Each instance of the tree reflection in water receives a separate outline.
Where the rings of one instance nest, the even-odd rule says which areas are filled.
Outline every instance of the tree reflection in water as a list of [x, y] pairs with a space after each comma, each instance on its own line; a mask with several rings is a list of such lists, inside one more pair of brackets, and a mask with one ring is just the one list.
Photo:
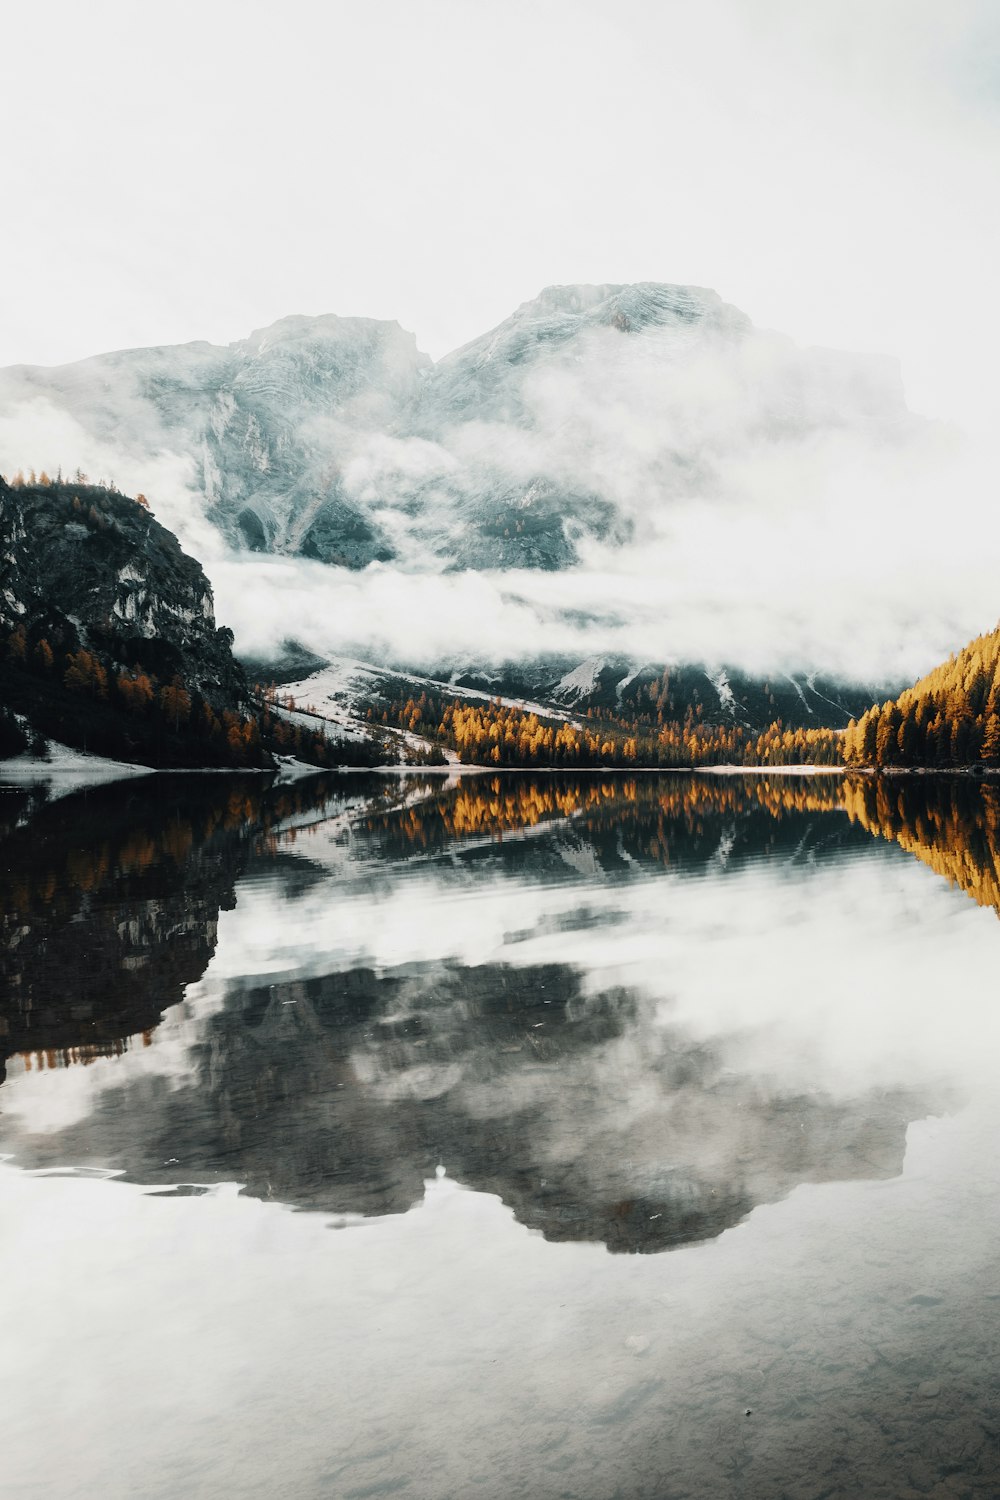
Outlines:
[[[523, 1222], [554, 1240], [597, 1240], [617, 1251], [654, 1251], [712, 1236], [801, 1182], [896, 1175], [901, 1169], [907, 1123], [929, 1107], [919, 1090], [860, 1089], [850, 1100], [782, 1087], [731, 1067], [723, 1049], [655, 1016], [647, 998], [627, 985], [597, 984], [580, 964], [523, 962], [512, 952], [471, 964], [447, 957], [376, 967], [330, 952], [319, 973], [231, 978], [218, 1010], [183, 1027], [180, 1075], [123, 1075], [71, 1130], [7, 1137], [20, 1160], [40, 1166], [69, 1160], [113, 1166], [148, 1184], [242, 1182], [251, 1194], [334, 1213], [405, 1213], [439, 1161], [464, 1182], [499, 1195]], [[212, 965], [219, 919], [251, 886], [272, 903], [277, 925], [301, 891], [318, 888], [330, 903], [350, 901], [356, 885], [420, 871], [489, 884], [583, 882], [583, 890], [667, 878], [848, 862], [877, 834], [909, 850], [984, 904], [998, 905], [996, 792], [965, 782], [772, 777], [489, 775], [445, 785], [431, 778], [323, 777], [286, 789], [254, 778], [166, 778], [47, 803], [13, 790], [4, 793], [2, 1049], [36, 1068], [120, 1053], [135, 1036], [148, 1042], [161, 1018]], [[610, 941], [628, 945], [631, 933], [620, 912], [588, 908], [585, 897], [558, 919], [582, 930], [604, 921]]]

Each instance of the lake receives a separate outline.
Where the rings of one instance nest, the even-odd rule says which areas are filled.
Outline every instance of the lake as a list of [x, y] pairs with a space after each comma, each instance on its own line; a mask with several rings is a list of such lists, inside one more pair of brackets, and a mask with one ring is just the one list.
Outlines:
[[405, 1500], [679, 1500], [683, 1497], [958, 1497], [1000, 1495], [1000, 1045], [1000, 794], [963, 779], [567, 775], [464, 776], [330, 774], [282, 787], [257, 776], [160, 776], [78, 792], [0, 785], [0, 856], [4, 933], [0, 970], [0, 1283], [4, 1496], [70, 1500], [403, 1496]]

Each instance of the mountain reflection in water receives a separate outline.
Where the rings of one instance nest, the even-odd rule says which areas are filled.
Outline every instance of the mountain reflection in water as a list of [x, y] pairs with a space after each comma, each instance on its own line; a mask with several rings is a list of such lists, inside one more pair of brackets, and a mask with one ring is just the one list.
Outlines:
[[[672, 1010], [671, 975], [658, 960], [633, 973], [633, 954], [672, 939], [691, 880], [709, 881], [711, 917], [701, 963], [709, 976], [746, 879], [787, 882], [764, 887], [769, 902], [817, 870], [853, 880], [875, 833], [913, 853], [979, 900], [996, 906], [997, 801], [992, 789], [951, 781], [846, 784], [838, 778], [489, 776], [440, 781], [340, 775], [269, 788], [258, 778], [161, 778], [48, 801], [18, 789], [0, 794], [4, 954], [0, 1046], [19, 1071], [92, 1061], [152, 1040], [149, 1065], [106, 1064], [67, 1125], [33, 1114], [32, 1096], [6, 1112], [0, 1143], [22, 1166], [97, 1165], [163, 1187], [237, 1180], [250, 1194], [334, 1214], [406, 1213], [440, 1162], [459, 1181], [495, 1194], [548, 1240], [598, 1240], [614, 1251], [651, 1252], [713, 1236], [803, 1182], [896, 1177], [901, 1169], [908, 1123], [949, 1102], [949, 1081], [880, 1077], [835, 1090], [808, 1075], [776, 1072], [746, 1045], [738, 1002], [724, 1027], [707, 1032]], [[230, 912], [242, 939], [215, 974], [219, 912]], [[809, 973], [776, 964], [773, 985], [809, 993]], [[721, 977], [737, 1003], [742, 973]]]

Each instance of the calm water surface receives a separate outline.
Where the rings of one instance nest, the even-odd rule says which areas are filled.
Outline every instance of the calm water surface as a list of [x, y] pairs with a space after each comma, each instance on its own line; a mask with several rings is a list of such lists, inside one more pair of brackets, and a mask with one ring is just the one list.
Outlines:
[[341, 775], [274, 789], [255, 779], [180, 776], [63, 795], [0, 786], [0, 1317], [1, 1490], [5, 1497], [236, 1497], [589, 1500], [687, 1497], [1000, 1496], [1000, 1169], [998, 1163], [1000, 801], [991, 789], [943, 779], [849, 786], [836, 779], [473, 777], [460, 782]]

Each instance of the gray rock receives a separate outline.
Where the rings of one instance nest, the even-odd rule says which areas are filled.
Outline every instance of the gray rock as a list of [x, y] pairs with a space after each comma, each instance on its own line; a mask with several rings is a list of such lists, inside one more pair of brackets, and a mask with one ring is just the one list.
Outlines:
[[44, 636], [56, 654], [59, 680], [67, 653], [84, 648], [125, 667], [141, 665], [168, 683], [176, 673], [188, 689], [198, 690], [219, 713], [228, 708], [241, 711], [250, 698], [246, 676], [232, 656], [232, 631], [216, 626], [212, 590], [201, 564], [184, 552], [175, 537], [135, 500], [112, 491], [70, 484], [14, 488], [0, 480], [0, 634], [22, 627], [30, 647]]

